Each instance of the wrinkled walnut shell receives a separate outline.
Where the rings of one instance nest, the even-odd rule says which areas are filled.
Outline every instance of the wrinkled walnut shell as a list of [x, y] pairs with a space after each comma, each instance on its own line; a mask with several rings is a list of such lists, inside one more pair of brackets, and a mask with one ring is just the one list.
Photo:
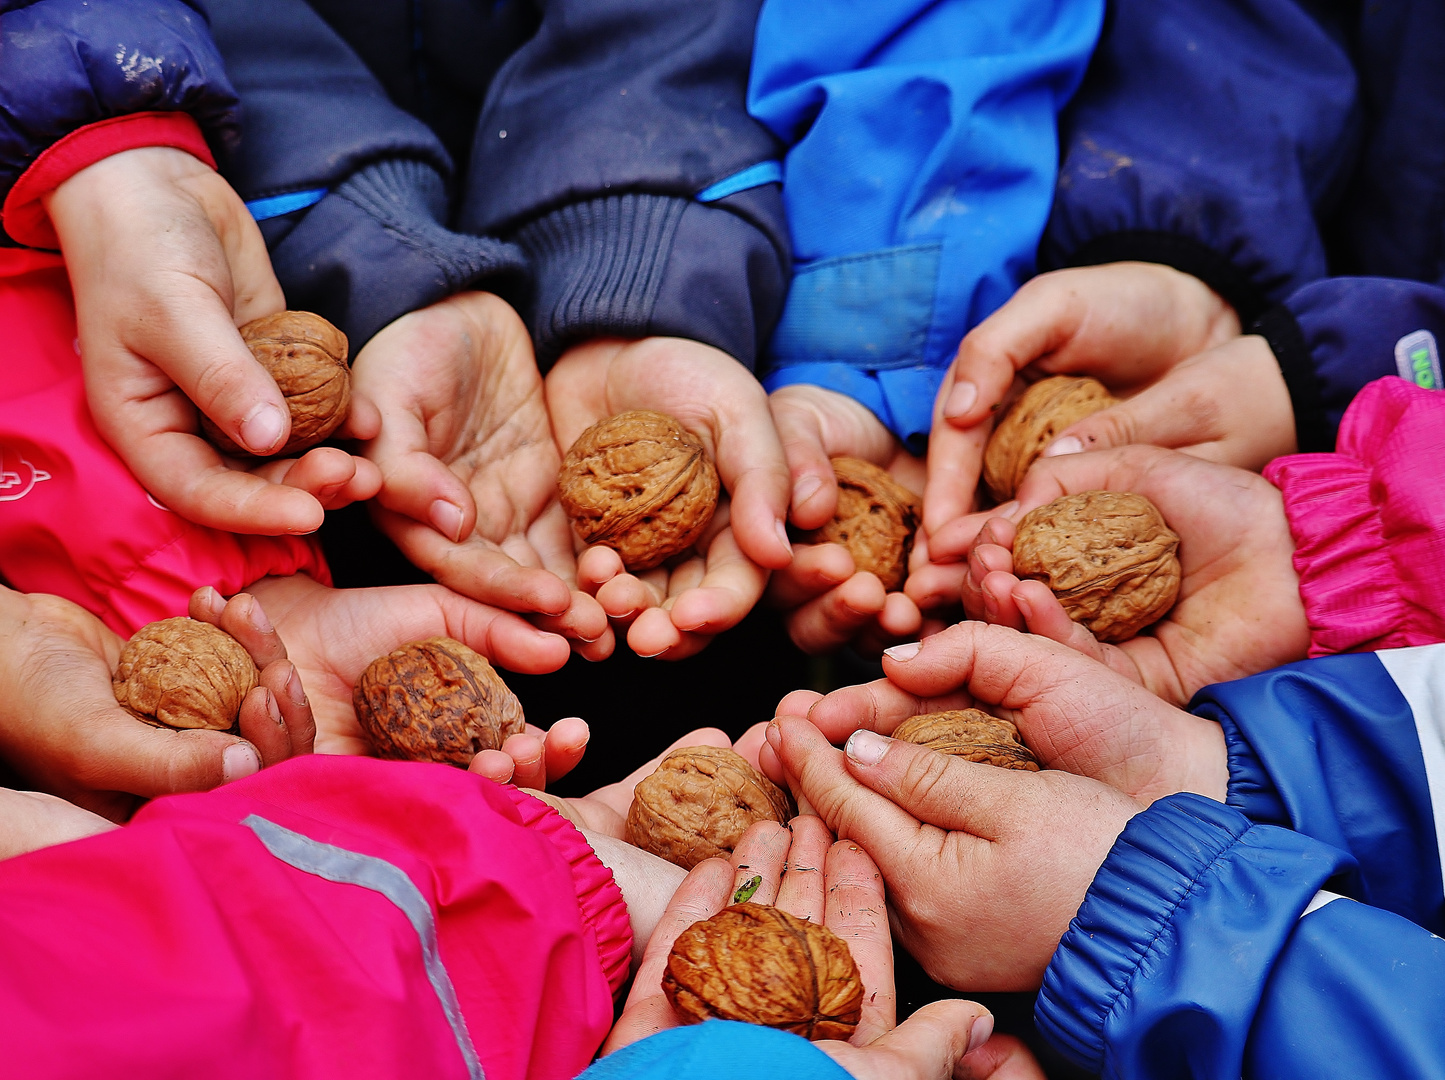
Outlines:
[[718, 475], [702, 444], [673, 418], [656, 412], [642, 410], [623, 413], [588, 428], [569, 449], [559, 476], [560, 501], [580, 538], [587, 544], [600, 544], [616, 549], [628, 571], [646, 570], [691, 547], [703, 533], [716, 507], [719, 493]]
[[909, 557], [921, 515], [921, 500], [899, 483], [885, 470], [866, 461], [848, 457], [838, 457], [831, 460], [838, 485], [838, 502], [833, 520], [804, 536], [806, 543], [839, 543], [851, 553], [857, 572], [870, 572], [878, 576], [886, 591], [897, 591], [906, 579]]
[[507, 737], [525, 731], [523, 708], [485, 657], [455, 639], [440, 637], [409, 644], [373, 661], [363, 672], [354, 689], [353, 699], [357, 718], [380, 758], [440, 762], [466, 767], [479, 751], [500, 748]]
[[963, 709], [916, 715], [904, 721], [893, 733], [893, 738], [923, 745], [940, 752], [973, 761], [1017, 770], [1038, 771], [1040, 767], [1036, 757], [1022, 741], [1015, 725], [977, 709]]
[[112, 680], [116, 701], [136, 718], [153, 725], [184, 729], [228, 730], [236, 726], [242, 701], [258, 681], [258, 670], [245, 649], [233, 638], [215, 626], [185, 616], [157, 621], [139, 629], [123, 648]]
[[677, 938], [669, 955], [661, 985], [678, 1016], [687, 1024], [712, 1018], [741, 1021], [779, 1029], [813, 1040], [849, 1039], [861, 1018], [863, 983], [846, 942], [833, 931], [773, 907], [749, 903], [731, 906], [711, 918], [692, 925]]
[[[240, 333], [256, 360], [270, 373], [287, 402], [291, 418], [290, 439], [274, 454], [291, 455], [305, 451], [327, 439], [348, 418], [352, 377], [347, 363], [348, 343], [346, 336], [321, 316], [302, 311], [283, 311], [251, 321], [240, 328]], [[249, 456], [251, 452], [239, 446], [203, 415], [201, 425], [208, 439], [224, 453]]]
[[772, 820], [785, 824], [791, 815], [786, 794], [732, 749], [704, 746], [675, 749], [663, 759], [655, 772], [638, 783], [626, 822], [626, 841], [688, 870], [705, 859], [730, 855], [745, 831], [758, 820]]
[[1180, 538], [1168, 528], [1158, 509], [1147, 498], [1135, 494], [1092, 491], [1064, 497], [1028, 513], [1020, 523], [1013, 545], [1014, 573], [1021, 578], [1032, 578], [1048, 584], [1070, 618], [1088, 628], [1099, 641], [1116, 643], [1134, 637], [1139, 631], [1161, 618], [1174, 604], [1180, 586], [1181, 568], [1176, 554]]
[[1052, 441], [1071, 425], [1118, 402], [1099, 381], [1086, 377], [1053, 376], [1033, 384], [1013, 403], [997, 423], [985, 450], [982, 473], [985, 483], [996, 500], [1001, 503], [1012, 498], [1030, 468]]

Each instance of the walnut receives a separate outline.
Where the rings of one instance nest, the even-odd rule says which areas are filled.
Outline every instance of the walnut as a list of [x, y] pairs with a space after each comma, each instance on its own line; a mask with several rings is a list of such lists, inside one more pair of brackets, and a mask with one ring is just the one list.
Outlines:
[[917, 496], [897, 482], [887, 471], [866, 461], [848, 457], [836, 457], [831, 461], [838, 484], [838, 502], [833, 520], [804, 536], [806, 543], [838, 543], [847, 548], [853, 558], [856, 571], [875, 573], [887, 591], [898, 591], [906, 577], [909, 557], [921, 515], [921, 503]]
[[677, 1014], [687, 1024], [714, 1018], [741, 1021], [775, 1028], [815, 1040], [850, 1038], [861, 1017], [863, 984], [846, 942], [833, 931], [770, 906], [746, 903], [727, 908], [711, 918], [694, 924], [678, 936], [669, 955], [661, 986]]
[[718, 475], [702, 444], [673, 418], [657, 412], [641, 410], [623, 413], [594, 425], [582, 434], [568, 451], [559, 478], [560, 502], [583, 542], [615, 548], [629, 572], [649, 569], [692, 546], [700, 537], [716, 509], [719, 491]]
[[439, 637], [407, 645], [371, 662], [358, 680], [353, 695], [356, 716], [380, 758], [441, 762], [466, 767], [479, 751], [500, 748], [507, 737], [525, 730], [522, 706], [485, 658], [454, 638]]
[[1149, 500], [1136, 494], [1091, 491], [1067, 496], [1029, 512], [1020, 523], [1013, 547], [1014, 573], [1047, 583], [1071, 618], [1087, 627], [1101, 642], [1122, 642], [1162, 617], [1176, 600], [1182, 574], [1176, 553], [1180, 538], [1168, 528], [1161, 514]]
[[[327, 439], [346, 420], [350, 405], [351, 377], [347, 363], [348, 343], [346, 336], [321, 316], [301, 311], [284, 311], [254, 320], [240, 327], [240, 333], [256, 360], [270, 373], [287, 402], [291, 418], [291, 435], [276, 455], [290, 455], [305, 451]], [[237, 445], [207, 417], [202, 417], [203, 432], [224, 454], [249, 455], [249, 451]]]
[[675, 749], [663, 759], [655, 772], [637, 784], [626, 822], [626, 840], [688, 870], [708, 858], [729, 856], [747, 828], [761, 819], [786, 823], [790, 816], [787, 795], [732, 749], [704, 746]]
[[893, 733], [893, 738], [927, 746], [934, 750], [968, 760], [1017, 770], [1038, 771], [1040, 766], [1035, 756], [1022, 741], [1015, 725], [976, 708], [915, 715], [904, 721]]
[[1030, 468], [1052, 441], [1069, 426], [1118, 402], [1100, 382], [1088, 377], [1053, 376], [1033, 384], [1012, 404], [998, 422], [985, 450], [982, 469], [984, 481], [997, 501], [1003, 502], [1012, 498]]
[[242, 701], [258, 681], [258, 672], [249, 654], [235, 639], [213, 625], [182, 616], [154, 622], [138, 630], [122, 649], [112, 681], [117, 702], [131, 714], [151, 725], [185, 729], [199, 728], [228, 730], [236, 726]]

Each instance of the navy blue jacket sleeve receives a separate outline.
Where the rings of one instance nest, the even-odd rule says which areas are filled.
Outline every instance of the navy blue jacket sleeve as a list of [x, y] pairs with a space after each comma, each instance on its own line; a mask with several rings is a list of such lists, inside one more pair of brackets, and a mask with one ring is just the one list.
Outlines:
[[1044, 269], [1130, 260], [1164, 263], [1196, 275], [1232, 303], [1246, 324], [1303, 285], [1326, 275], [1326, 250], [1316, 221], [1337, 203], [1350, 177], [1364, 124], [1344, 21], [1353, 5], [1328, 5], [1300, 0], [1247, 0], [1223, 5], [1211, 0], [1117, 0], [1111, 6], [1094, 60], [1062, 123], [1063, 157], [1055, 202], [1039, 255]]
[[203, 14], [194, 5], [175, 0], [108, 0], [103, 4], [82, 0], [0, 1], [0, 201], [40, 153], [73, 130], [101, 120], [144, 111], [185, 111], [198, 122], [214, 151], [220, 155], [235, 144], [239, 120], [237, 102]]
[[788, 281], [789, 244], [777, 183], [753, 184], [745, 170], [778, 159], [780, 146], [769, 132], [746, 113], [745, 91], [759, 0], [543, 0], [540, 30], [505, 63], [490, 88], [474, 141], [459, 224], [469, 232], [513, 238], [527, 254], [535, 284], [526, 314], [544, 364], [573, 342], [593, 336], [682, 336], [715, 345], [751, 366], [777, 318]]
[[1191, 711], [1221, 723], [1228, 747], [1230, 780], [1227, 801], [1255, 821], [1292, 829], [1352, 855], [1356, 866], [1338, 887], [1354, 898], [1398, 914], [1435, 932], [1445, 929], [1445, 887], [1442, 883], [1441, 823], [1445, 821], [1445, 644], [1358, 654], [1344, 654], [1308, 660], [1245, 679], [1204, 688], [1191, 704]]
[[1046, 972], [1035, 1015], [1046, 1038], [1078, 1064], [1107, 1078], [1224, 1080], [1337, 1076], [1439, 1077], [1445, 1057], [1445, 941], [1398, 915], [1334, 896], [1322, 887], [1350, 867], [1349, 855], [1298, 833], [1251, 822], [1235, 809], [1197, 796], [1173, 795], [1132, 818], [1107, 857]]
[[941, 4], [928, 0], [842, 4], [832, 0], [766, 0], [759, 23], [748, 107], [787, 144], [783, 193], [793, 240], [795, 269], [786, 307], [768, 349], [770, 390], [797, 382], [824, 386], [859, 400], [916, 453], [930, 431], [935, 392], [965, 333], [1003, 303], [1033, 271], [1034, 256], [1049, 209], [1058, 168], [1057, 115], [1083, 76], [1103, 18], [1102, 0], [1018, 0], [997, 4]]
[[599, 1061], [579, 1076], [578, 1080], [675, 1080], [678, 1076], [703, 1080], [836, 1080], [846, 1080], [851, 1075], [805, 1039], [795, 1035], [755, 1025], [728, 1021], [708, 1021], [703, 1024], [669, 1029], [639, 1041]]

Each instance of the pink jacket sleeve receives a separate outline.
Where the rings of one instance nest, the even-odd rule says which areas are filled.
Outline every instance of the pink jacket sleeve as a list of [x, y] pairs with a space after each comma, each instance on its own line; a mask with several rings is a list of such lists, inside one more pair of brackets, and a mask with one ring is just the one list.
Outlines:
[[532, 797], [449, 766], [314, 755], [289, 761], [213, 792], [157, 799], [123, 829], [0, 863], [0, 1010], [4, 1017], [6, 1074], [39, 1078], [114, 1076], [366, 1080], [372, 1078], [565, 1079], [585, 1068], [612, 1024], [613, 995], [626, 978], [632, 940], [624, 901], [610, 874], [572, 825]]
[[1296, 547], [1294, 562], [1311, 631], [1311, 657], [1349, 651], [1371, 651], [1445, 641], [1445, 438], [1445, 392], [1422, 389], [1394, 376], [1369, 383], [1350, 405], [1343, 418], [1335, 453], [1294, 455], [1274, 460], [1263, 474], [1280, 489]]
[[185, 613], [190, 592], [202, 585], [214, 585], [227, 596], [266, 576], [304, 572], [329, 585], [330, 574], [316, 538], [237, 535], [197, 526], [164, 508], [143, 489], [97, 431], [89, 414], [78, 353], [73, 302], [63, 263], [55, 254], [0, 248], [0, 327], [4, 327], [5, 364], [0, 385], [0, 576], [20, 591], [54, 593], [89, 609], [124, 637], [152, 620]]

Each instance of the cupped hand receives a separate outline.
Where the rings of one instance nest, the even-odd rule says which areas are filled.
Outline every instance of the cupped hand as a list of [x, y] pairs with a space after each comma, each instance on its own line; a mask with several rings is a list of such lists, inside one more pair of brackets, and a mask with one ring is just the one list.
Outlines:
[[[1018, 492], [1018, 505], [1004, 519], [981, 514], [956, 521], [932, 542], [970, 553], [962, 600], [971, 615], [1054, 639], [1099, 660], [1171, 702], [1183, 705], [1203, 686], [1243, 677], [1305, 657], [1309, 644], [1309, 629], [1292, 560], [1294, 545], [1278, 490], [1258, 475], [1173, 451], [1143, 445], [1039, 460]], [[1129, 491], [1151, 499], [1180, 540], [1178, 555], [1182, 570], [1179, 597], [1171, 611], [1148, 632], [1118, 645], [1101, 644], [1082, 626], [1072, 622], [1044, 583], [1020, 580], [1012, 573], [1012, 545], [1016, 523], [1030, 510], [1062, 496], [1091, 490]]]
[[[848, 396], [820, 387], [796, 383], [773, 391], [768, 400], [792, 477], [791, 520], [798, 529], [821, 528], [835, 513], [838, 486], [829, 459], [839, 456], [858, 458], [887, 469], [904, 487], [920, 492], [925, 476], [922, 461], [906, 452], [901, 444], [868, 409]], [[767, 590], [770, 603], [787, 611], [786, 623], [793, 642], [806, 653], [826, 652], [854, 640], [866, 652], [875, 653], [888, 644], [918, 635], [922, 615], [911, 599], [902, 592], [886, 593], [876, 574], [855, 571], [852, 558], [840, 544], [795, 545], [793, 563], [773, 574]]]
[[237, 326], [286, 307], [259, 230], [239, 196], [218, 173], [182, 150], [148, 146], [115, 154], [78, 172], [46, 197], [46, 208], [58, 235], [75, 296], [79, 342], [89, 402], [97, 427], [144, 487], [163, 504], [191, 521], [227, 531], [272, 534], [312, 532], [322, 524], [324, 498], [341, 499], [347, 481], [332, 452], [311, 463], [309, 476], [324, 481], [319, 495], [303, 483], [277, 484], [266, 468], [224, 457], [198, 434], [198, 408], [238, 444], [262, 456], [277, 451], [290, 434], [289, 411], [276, 384], [241, 339]]
[[0, 859], [5, 859], [31, 851], [108, 831], [117, 827], [114, 822], [55, 796], [39, 792], [18, 791], [0, 788]]
[[579, 558], [579, 580], [615, 621], [629, 623], [628, 644], [639, 655], [678, 659], [701, 650], [715, 635], [739, 623], [762, 596], [770, 570], [787, 566], [793, 556], [784, 525], [790, 492], [788, 471], [764, 391], [751, 373], [726, 353], [698, 342], [675, 338], [648, 338], [637, 341], [595, 340], [573, 347], [560, 358], [546, 377], [546, 395], [557, 447], [564, 453], [591, 424], [628, 410], [651, 409], [672, 416], [701, 440], [718, 470], [726, 496], [691, 557], [679, 556], [666, 565], [634, 576], [625, 572], [617, 553], [605, 548], [591, 548]]
[[1015, 991], [1036, 989], [1053, 952], [1114, 841], [1141, 804], [1100, 782], [1060, 771], [1024, 772], [971, 762], [864, 730], [854, 732], [841, 752], [811, 722], [800, 717], [778, 717], [766, 734], [790, 787], [839, 837], [852, 840], [874, 855], [883, 876], [898, 938], [936, 982], [977, 990]]
[[[47, 594], [21, 594], [0, 587], [0, 742], [0, 756], [27, 781], [72, 803], [118, 822], [127, 819], [144, 800], [166, 794], [203, 790], [256, 772], [261, 767], [311, 750], [313, 723], [294, 665], [286, 659], [285, 650], [260, 632], [237, 635], [261, 670], [259, 684], [243, 701], [239, 717], [240, 737], [214, 730], [176, 730], [144, 724], [117, 704], [110, 680], [124, 642], [92, 615], [71, 602]], [[203, 616], [208, 623], [238, 626], [253, 618], [252, 598], [244, 596]]]
[[964, 337], [956, 359], [938, 391], [929, 450], [923, 526], [930, 536], [954, 519], [972, 512], [990, 417], [998, 410], [1019, 373], [1092, 375], [1121, 395], [1143, 388], [1186, 359], [1221, 344], [1240, 334], [1240, 322], [1232, 307], [1198, 279], [1159, 264], [1117, 263], [1047, 272], [1029, 281], [1003, 306]]
[[378, 523], [410, 560], [444, 585], [475, 600], [528, 615], [538, 626], [565, 636], [585, 657], [601, 660], [612, 651], [614, 637], [600, 603], [578, 588], [572, 532], [558, 500], [557, 478], [562, 460], [553, 438], [539, 373], [525, 326], [510, 305], [490, 294], [468, 291], [397, 319], [372, 338], [354, 363], [354, 394], [379, 412], [379, 430], [352, 433], [370, 436], [363, 451], [381, 471], [383, 482], [374, 512]]

